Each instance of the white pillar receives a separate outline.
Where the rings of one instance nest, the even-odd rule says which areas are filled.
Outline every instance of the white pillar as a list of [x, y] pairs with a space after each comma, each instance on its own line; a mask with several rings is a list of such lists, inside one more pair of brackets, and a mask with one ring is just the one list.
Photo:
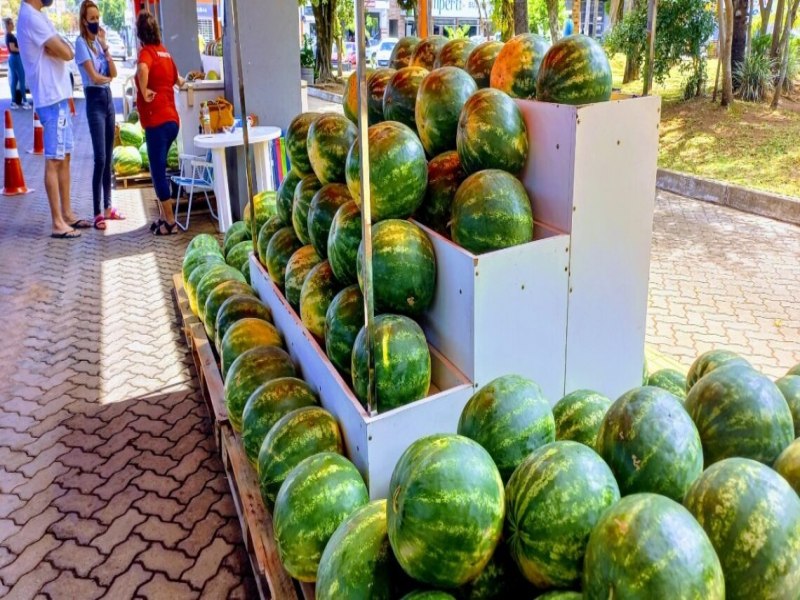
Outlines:
[[201, 70], [201, 64], [198, 41], [198, 30], [196, 0], [170, 0], [166, 2], [160, 2], [160, 24], [162, 31], [162, 41], [172, 55], [180, 73], [184, 75], [191, 70]]

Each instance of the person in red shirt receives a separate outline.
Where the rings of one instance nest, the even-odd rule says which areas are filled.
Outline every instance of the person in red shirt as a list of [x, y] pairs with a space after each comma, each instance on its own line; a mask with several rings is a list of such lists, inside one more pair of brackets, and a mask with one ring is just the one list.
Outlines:
[[166, 174], [168, 152], [170, 147], [178, 136], [180, 120], [175, 103], [173, 87], [184, 83], [170, 54], [162, 44], [159, 26], [153, 15], [148, 12], [141, 12], [137, 19], [137, 35], [142, 45], [138, 55], [137, 76], [137, 106], [141, 123], [145, 131], [150, 171], [156, 193], [161, 205], [163, 219], [159, 219], [152, 223], [150, 229], [156, 235], [170, 235], [179, 231], [174, 214], [170, 182]]

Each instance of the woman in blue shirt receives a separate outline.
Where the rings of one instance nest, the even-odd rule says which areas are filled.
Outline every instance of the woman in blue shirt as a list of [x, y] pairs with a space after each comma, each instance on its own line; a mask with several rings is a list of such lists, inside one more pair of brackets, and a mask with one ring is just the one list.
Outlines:
[[[100, 26], [100, 13], [96, 4], [91, 0], [84, 0], [80, 7], [79, 19], [80, 35], [76, 41], [75, 58], [79, 68], [85, 92], [87, 117], [94, 153], [94, 167], [92, 185], [94, 209], [94, 227], [98, 229], [106, 229], [106, 220], [120, 220], [125, 218], [119, 211], [111, 206], [111, 188], [112, 156], [115, 128], [115, 112], [110, 84], [117, 74], [115, 63], [109, 53], [104, 30]], [[101, 209], [101, 192], [103, 197], [103, 205]]]

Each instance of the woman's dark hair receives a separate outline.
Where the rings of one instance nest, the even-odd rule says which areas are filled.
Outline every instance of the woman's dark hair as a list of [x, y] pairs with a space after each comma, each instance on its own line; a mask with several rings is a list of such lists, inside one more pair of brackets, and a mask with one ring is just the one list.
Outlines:
[[148, 12], [142, 12], [138, 15], [137, 22], [137, 36], [143, 45], [159, 45], [161, 42], [161, 36], [158, 24], [154, 16]]

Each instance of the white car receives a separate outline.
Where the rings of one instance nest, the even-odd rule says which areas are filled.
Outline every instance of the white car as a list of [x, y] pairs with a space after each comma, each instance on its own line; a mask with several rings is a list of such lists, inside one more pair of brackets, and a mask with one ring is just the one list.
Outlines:
[[378, 44], [376, 54], [376, 62], [378, 67], [388, 67], [392, 51], [399, 40], [396, 38], [385, 38]]

